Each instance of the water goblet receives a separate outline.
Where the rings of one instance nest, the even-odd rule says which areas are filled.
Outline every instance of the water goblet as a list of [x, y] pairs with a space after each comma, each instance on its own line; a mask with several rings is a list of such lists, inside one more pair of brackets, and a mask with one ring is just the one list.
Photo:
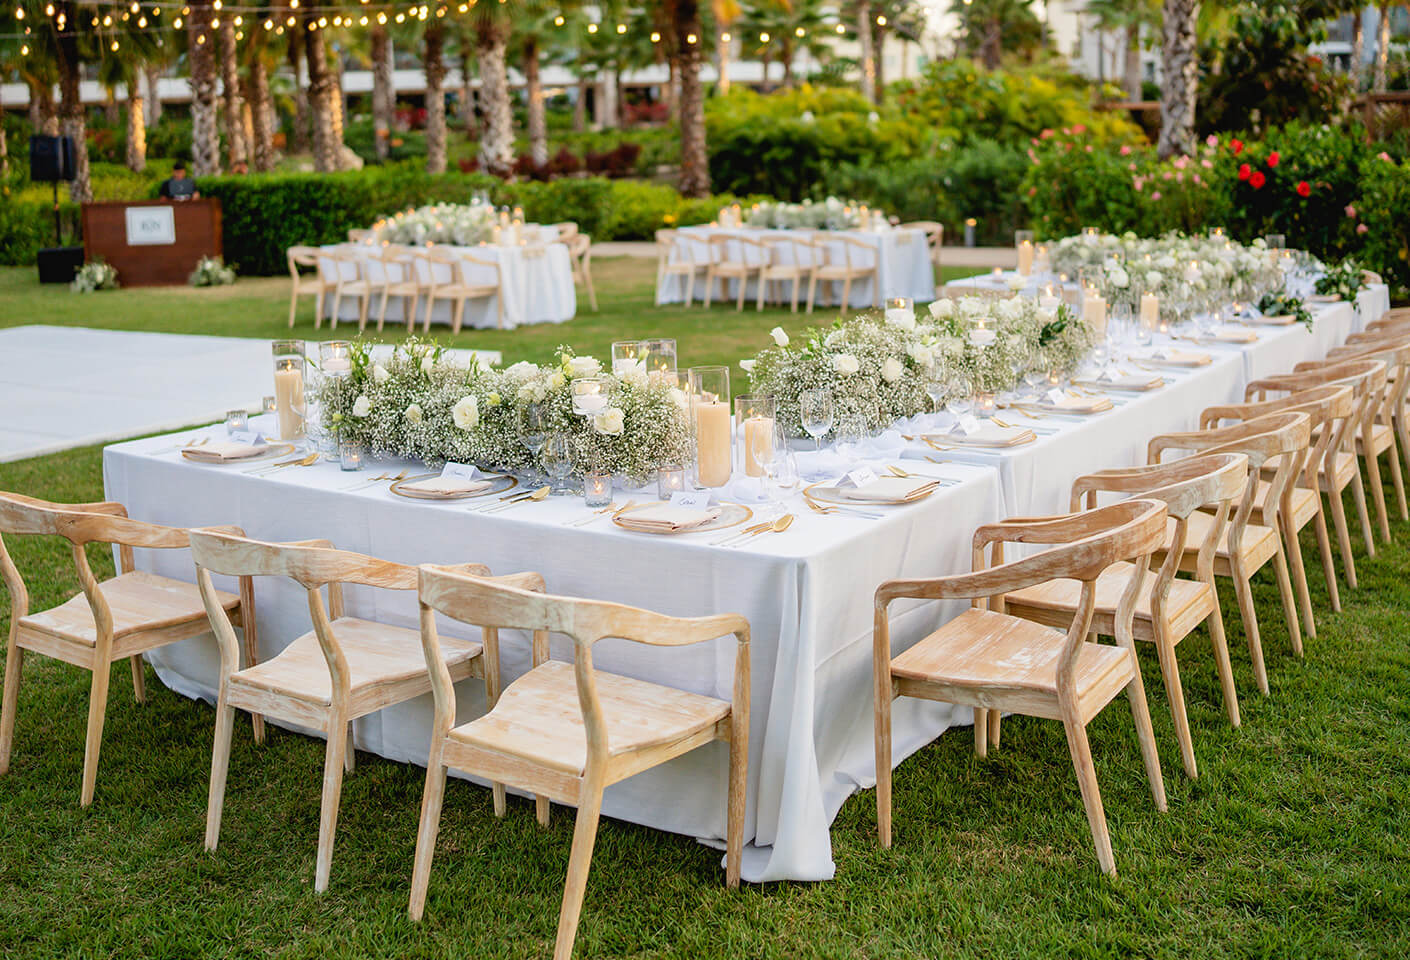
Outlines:
[[526, 481], [531, 482], [540, 476], [537, 466], [545, 440], [546, 420], [546, 413], [542, 404], [532, 402], [523, 405], [518, 411], [517, 426], [520, 443], [530, 452], [530, 464]]
[[824, 389], [813, 389], [800, 392], [799, 399], [801, 424], [805, 432], [814, 439], [816, 449], [820, 449], [821, 438], [832, 429], [834, 422], [834, 404], [831, 392]]
[[571, 453], [568, 438], [565, 434], [558, 433], [548, 437], [543, 447], [542, 457], [550, 482], [550, 494], [559, 495], [572, 492], [567, 482], [572, 469]]

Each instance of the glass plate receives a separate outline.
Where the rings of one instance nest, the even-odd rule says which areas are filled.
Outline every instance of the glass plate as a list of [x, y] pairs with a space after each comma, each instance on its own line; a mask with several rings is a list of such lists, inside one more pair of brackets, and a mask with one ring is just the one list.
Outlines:
[[499, 475], [489, 474], [482, 477], [490, 481], [490, 486], [476, 491], [451, 494], [434, 494], [411, 490], [400, 489], [406, 484], [437, 477], [439, 473], [430, 473], [406, 478], [391, 485], [389, 489], [391, 493], [409, 499], [436, 501], [450, 501], [477, 498], [505, 492], [515, 487], [519, 481], [511, 475]]
[[201, 459], [191, 456], [185, 449], [181, 451], [183, 458], [191, 462], [203, 465], [218, 466], [227, 466], [246, 465], [259, 463], [293, 454], [296, 448], [294, 444], [285, 442], [268, 443], [269, 448], [265, 453], [249, 457], [219, 461]]
[[722, 509], [720, 516], [704, 524], [679, 530], [649, 530], [622, 523], [621, 515], [613, 517], [613, 524], [632, 532], [651, 534], [674, 535], [726, 529], [745, 523], [753, 517], [752, 511], [744, 505], [726, 502], [719, 504]]
[[912, 504], [927, 498], [944, 484], [938, 481], [936, 486], [921, 494], [905, 500], [876, 500], [849, 498], [840, 492], [835, 485], [836, 481], [819, 481], [805, 487], [803, 492], [805, 497], [821, 503], [845, 506], [861, 509], [877, 506], [902, 506]]

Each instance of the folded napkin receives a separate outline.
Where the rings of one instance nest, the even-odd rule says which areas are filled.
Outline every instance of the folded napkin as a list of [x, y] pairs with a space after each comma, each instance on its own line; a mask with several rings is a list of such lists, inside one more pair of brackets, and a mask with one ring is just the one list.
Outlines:
[[1333, 303], [1341, 301], [1340, 295], [1334, 294], [1313, 294], [1305, 299], [1313, 302], [1324, 303]]
[[1024, 444], [1036, 440], [1036, 435], [1032, 430], [1022, 427], [1001, 427], [991, 421], [982, 421], [980, 431], [967, 435], [958, 430], [947, 433], [932, 434], [927, 437], [943, 445], [966, 445], [986, 447], [1010, 447]]
[[1236, 325], [1224, 325], [1217, 328], [1202, 339], [1213, 342], [1242, 344], [1256, 342], [1259, 337], [1255, 331]]
[[1065, 392], [1061, 399], [1054, 402], [1045, 397], [1037, 401], [1028, 401], [1016, 404], [1016, 406], [1060, 413], [1079, 414], [1090, 414], [1104, 411], [1114, 408], [1111, 400], [1106, 397], [1081, 397]]
[[1207, 365], [1212, 362], [1212, 356], [1207, 353], [1180, 350], [1172, 346], [1165, 346], [1144, 361], [1152, 364], [1171, 367], [1195, 367]]
[[927, 495], [939, 485], [933, 480], [892, 476], [885, 476], [876, 478], [860, 487], [845, 485], [838, 485], [834, 488], [839, 495], [854, 500], [878, 503], [905, 503]]
[[1279, 326], [1292, 324], [1296, 321], [1296, 317], [1291, 314], [1269, 316], [1268, 315], [1251, 315], [1244, 318], [1245, 322], [1250, 324]]
[[471, 480], [454, 476], [439, 476], [411, 482], [405, 482], [398, 485], [397, 491], [430, 497], [453, 497], [478, 492], [491, 486], [491, 480]]
[[1126, 374], [1120, 375], [1113, 379], [1099, 378], [1076, 380], [1072, 382], [1082, 386], [1096, 388], [1105, 388], [1126, 391], [1142, 392], [1159, 388], [1164, 385], [1164, 379], [1158, 375], [1146, 374]]
[[255, 445], [234, 441], [213, 441], [202, 445], [184, 447], [182, 453], [191, 459], [202, 462], [221, 463], [242, 460], [262, 455], [268, 451], [269, 446], [266, 442]]
[[719, 517], [722, 512], [721, 506], [711, 506], [703, 509], [673, 506], [668, 502], [627, 511], [616, 518], [617, 523], [622, 526], [647, 532], [668, 533], [677, 532], [701, 526]]

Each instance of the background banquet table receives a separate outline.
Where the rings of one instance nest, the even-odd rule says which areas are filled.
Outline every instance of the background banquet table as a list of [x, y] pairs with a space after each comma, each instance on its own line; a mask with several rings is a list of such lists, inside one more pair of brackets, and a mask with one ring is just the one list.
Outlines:
[[[846, 235], [873, 247], [878, 258], [880, 298], [907, 297], [919, 302], [927, 302], [935, 298], [935, 281], [926, 234], [918, 229], [889, 228], [881, 231], [847, 231]], [[726, 228], [704, 225], [681, 228], [678, 232], [682, 242], [696, 244], [696, 262], [702, 262], [707, 253], [707, 240], [711, 235], [785, 238], [807, 236], [826, 242], [836, 262], [841, 262], [843, 245], [836, 232], [753, 228]], [[679, 275], [667, 274], [658, 285], [656, 300], [657, 305], [683, 302], [685, 295], [685, 278]], [[853, 282], [849, 306], [863, 308], [875, 305], [873, 284], [869, 279]], [[841, 295], [841, 283], [835, 287], [819, 282], [816, 303], [837, 306]], [[714, 298], [732, 300], [737, 296], [737, 281], [721, 280], [723, 291], [715, 290]], [[746, 287], [745, 300], [752, 303], [757, 293], [756, 281], [750, 280]], [[695, 299], [703, 298], [704, 290], [697, 278]], [[789, 282], [781, 282], [777, 289], [784, 294], [790, 293]], [[806, 300], [807, 284], [804, 280], [799, 299], [800, 304]], [[681, 257], [678, 245], [670, 254], [673, 262]]]
[[[531, 324], [567, 322], [576, 315], [576, 295], [569, 252], [565, 243], [538, 242], [521, 245], [436, 246], [441, 253], [469, 255], [499, 263], [504, 328]], [[467, 300], [462, 325], [471, 328], [495, 328], [501, 324], [496, 298]], [[326, 251], [341, 249], [360, 254], [363, 271], [372, 270], [379, 278], [382, 264], [370, 255], [375, 248], [362, 244], [339, 244], [320, 248]], [[495, 283], [495, 270], [466, 261], [462, 267], [467, 283]], [[433, 274], [439, 283], [450, 281], [450, 269], [446, 265], [420, 261], [417, 268], [423, 282]], [[389, 324], [406, 324], [403, 299], [394, 296], [388, 300], [386, 319]], [[344, 297], [339, 310], [339, 322], [357, 322], [360, 307], [355, 299]], [[451, 324], [452, 302], [441, 299], [431, 314], [432, 324]], [[340, 270], [348, 272], [351, 267], [320, 256], [319, 271], [328, 280]], [[375, 322], [381, 295], [375, 293], [369, 315]], [[332, 316], [333, 298], [330, 293], [324, 300], [325, 317]], [[425, 298], [417, 307], [417, 324], [425, 321]]]

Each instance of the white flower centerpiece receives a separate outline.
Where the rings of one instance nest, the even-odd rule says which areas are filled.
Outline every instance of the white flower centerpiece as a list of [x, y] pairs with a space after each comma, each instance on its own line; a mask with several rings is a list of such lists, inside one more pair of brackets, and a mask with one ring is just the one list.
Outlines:
[[1142, 293], [1155, 293], [1165, 304], [1212, 296], [1225, 300], [1254, 301], [1282, 286], [1283, 274], [1261, 238], [1246, 246], [1221, 237], [1191, 237], [1173, 232], [1157, 238], [1142, 238], [1130, 232], [1121, 235], [1089, 234], [1065, 237], [1052, 245], [1051, 260], [1054, 270], [1075, 279], [1082, 269], [1101, 268], [1101, 291], [1109, 304], [1137, 308]]
[[470, 246], [491, 240], [498, 218], [495, 208], [487, 202], [475, 202], [468, 204], [435, 204], [407, 210], [377, 221], [372, 228], [377, 241], [408, 245], [422, 245], [436, 243]]
[[[862, 204], [855, 201], [844, 201], [830, 195], [826, 200], [816, 203], [809, 199], [799, 203], [775, 201], [762, 201], [751, 206], [744, 217], [747, 226], [776, 229], [846, 230], [862, 227]], [[887, 221], [886, 215], [880, 210], [870, 209], [868, 213], [868, 225]]]

